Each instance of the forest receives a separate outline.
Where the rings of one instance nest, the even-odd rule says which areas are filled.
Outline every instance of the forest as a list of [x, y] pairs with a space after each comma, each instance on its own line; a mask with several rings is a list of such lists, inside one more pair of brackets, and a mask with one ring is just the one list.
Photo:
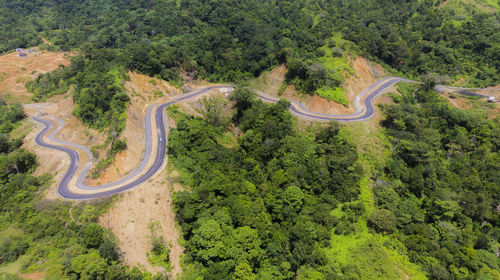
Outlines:
[[392, 144], [392, 153], [383, 171], [384, 182], [373, 188], [378, 210], [372, 213], [370, 221], [375, 230], [389, 234], [402, 241], [407, 249], [410, 260], [421, 265], [427, 272], [430, 279], [499, 279], [500, 260], [497, 255], [500, 238], [500, 215], [497, 207], [500, 193], [500, 119], [490, 120], [483, 113], [475, 111], [465, 111], [452, 107], [429, 86], [417, 89], [416, 98], [422, 106], [418, 106], [411, 96], [411, 90], [406, 92], [406, 98], [398, 98], [398, 103], [383, 109], [386, 117], [383, 123]]
[[[228, 139], [228, 123], [206, 116], [202, 119], [183, 114], [172, 108], [179, 126], [170, 133], [169, 154], [189, 190], [175, 194], [176, 210], [186, 243], [188, 262], [193, 264], [185, 279], [259, 279], [329, 279], [364, 279], [364, 267], [350, 268], [327, 258], [331, 234], [348, 236], [357, 234], [359, 221], [365, 218], [372, 235], [389, 237], [412, 262], [419, 265], [429, 279], [499, 279], [500, 262], [496, 254], [500, 237], [498, 204], [500, 189], [500, 120], [487, 120], [484, 113], [453, 108], [433, 90], [430, 82], [420, 87], [410, 85], [401, 90], [403, 95], [394, 95], [396, 104], [382, 107], [386, 119], [382, 122], [392, 153], [375, 172], [376, 179], [372, 188], [374, 209], [368, 209], [365, 203], [360, 203], [360, 180], [363, 175], [356, 148], [341, 131], [345, 128], [334, 122], [326, 126], [314, 126], [299, 134], [288, 110], [287, 100], [270, 106], [256, 99], [250, 91], [238, 88], [233, 95], [235, 112], [230, 120], [243, 131], [237, 139]], [[342, 205], [343, 216], [332, 215]], [[386, 275], [380, 274], [380, 279], [392, 279]]]
[[[384, 114], [375, 132], [382, 143], [379, 151], [367, 150], [356, 137], [356, 127], [333, 122], [321, 125], [300, 123], [289, 113], [286, 99], [274, 104], [263, 103], [241, 85], [226, 99], [211, 98], [201, 101], [200, 117], [190, 116], [174, 105], [167, 110], [176, 123], [168, 138], [169, 167], [179, 171], [184, 190], [175, 194], [173, 202], [185, 249], [182, 279], [349, 279], [500, 279], [500, 211], [500, 119], [488, 117], [482, 109], [462, 110], [453, 107], [433, 89], [436, 82], [476, 87], [496, 85], [500, 79], [500, 4], [494, 0], [456, 1], [443, 7], [444, 0], [316, 0], [312, 1], [184, 0], [42, 0], [14, 1], [0, 0], [0, 54], [37, 45], [43, 50], [72, 52], [71, 64], [40, 75], [26, 84], [34, 102], [43, 102], [55, 95], [70, 92], [75, 104], [74, 115], [86, 125], [108, 133], [105, 145], [107, 153], [92, 174], [97, 175], [127, 143], [119, 136], [124, 131], [130, 99], [123, 87], [130, 70], [163, 79], [183, 90], [184, 76], [211, 82], [229, 82], [245, 85], [247, 81], [280, 64], [287, 66], [283, 87], [292, 83], [302, 94], [318, 94], [349, 107], [342, 89], [350, 58], [361, 55], [381, 64], [395, 75], [425, 81], [424, 85], [401, 85], [392, 96], [394, 103], [377, 108]], [[121, 264], [115, 237], [96, 220], [113, 202], [113, 198], [78, 204], [43, 199], [54, 174], [33, 175], [38, 158], [22, 146], [25, 134], [17, 132], [27, 121], [21, 104], [7, 104], [0, 99], [0, 280], [20, 277], [2, 270], [16, 265], [26, 272], [44, 271], [46, 279], [164, 279]], [[157, 260], [164, 257], [169, 248], [153, 245]], [[228, 115], [220, 108], [230, 108]]]
[[191, 190], [179, 193], [175, 197], [176, 210], [186, 243], [187, 256], [197, 268], [184, 279], [193, 279], [198, 275], [205, 279], [292, 279], [301, 268], [326, 264], [326, 257], [321, 248], [328, 246], [331, 230], [338, 222], [330, 213], [339, 202], [350, 201], [358, 195], [361, 170], [356, 164], [357, 154], [355, 147], [338, 135], [338, 125], [333, 123], [304, 135], [298, 133], [288, 109], [289, 103], [283, 100], [276, 104], [268, 105], [256, 99], [253, 93], [245, 89], [237, 89], [233, 94], [236, 110], [233, 120], [243, 131], [236, 144], [228, 143], [225, 126], [216, 126], [219, 122], [187, 116], [181, 118], [176, 129], [169, 135], [169, 153], [177, 169], [181, 171]]
[[[297, 59], [309, 68], [323, 53], [319, 48], [326, 45], [334, 32], [340, 32], [345, 39], [355, 43], [362, 54], [404, 73], [417, 76], [434, 72], [449, 76], [452, 81], [466, 75], [469, 85], [486, 86], [498, 81], [500, 62], [500, 39], [498, 35], [498, 4], [492, 4], [495, 10], [489, 13], [469, 6], [470, 14], [458, 14], [437, 7], [445, 1], [429, 0], [419, 1], [391, 0], [379, 1], [375, 0], [255, 1], [156, 0], [114, 1], [110, 0], [66, 1], [13, 1], [1, 0], [0, 5], [0, 53], [40, 43], [42, 35], [50, 44], [46, 48], [64, 50], [95, 48], [100, 49], [118, 49], [124, 53], [122, 64], [129, 69], [134, 69], [151, 76], [156, 75], [170, 81], [180, 81], [179, 69], [212, 81], [235, 81], [255, 76], [273, 65]], [[307, 80], [316, 78], [313, 67], [299, 78]], [[345, 45], [333, 46], [341, 50]], [[306, 93], [313, 88], [304, 88]]]

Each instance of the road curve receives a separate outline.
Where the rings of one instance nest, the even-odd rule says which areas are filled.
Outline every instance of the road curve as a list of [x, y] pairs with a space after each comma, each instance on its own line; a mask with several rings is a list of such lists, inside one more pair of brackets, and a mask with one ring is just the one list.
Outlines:
[[[53, 126], [52, 122], [41, 118], [37, 115], [31, 119], [45, 125], [44, 129], [35, 137], [36, 144], [45, 147], [64, 152], [70, 156], [70, 165], [59, 184], [57, 190], [58, 194], [65, 199], [79, 200], [92, 199], [108, 196], [122, 192], [132, 188], [144, 182], [153, 176], [159, 170], [163, 163], [165, 157], [166, 145], [157, 145], [156, 156], [152, 165], [145, 173], [135, 180], [117, 188], [107, 190], [103, 190], [93, 193], [74, 193], [69, 190], [69, 184], [78, 169], [79, 157], [78, 151], [62, 146], [53, 145], [46, 142], [43, 138]], [[163, 115], [164, 108], [170, 105], [181, 101], [204, 93], [209, 90], [216, 88], [226, 88], [229, 86], [213, 86], [190, 92], [181, 95], [177, 97], [172, 101], [163, 104], [157, 107], [155, 111], [155, 119], [158, 130], [157, 138], [159, 143], [164, 143], [159, 139], [166, 139]], [[146, 146], [151, 145], [152, 139], [152, 133], [150, 133], [146, 140]], [[69, 142], [64, 142], [61, 144], [66, 144]], [[97, 186], [96, 190], [100, 189]]]
[[[90, 162], [86, 164], [76, 183], [77, 188], [84, 190], [97, 190], [97, 192], [91, 193], [74, 193], [69, 190], [69, 184], [78, 169], [79, 159], [78, 151], [62, 146], [53, 145], [45, 142], [43, 138], [54, 125], [49, 121], [39, 118], [38, 114], [32, 119], [46, 126], [35, 138], [36, 144], [48, 148], [64, 152], [69, 155], [71, 162], [69, 167], [58, 186], [57, 190], [59, 195], [66, 199], [78, 200], [93, 199], [108, 196], [122, 192], [132, 188], [144, 182], [153, 176], [161, 167], [164, 161], [166, 149], [166, 143], [159, 139], [166, 139], [166, 131], [164, 125], [163, 110], [169, 105], [180, 102], [186, 99], [200, 95], [212, 89], [219, 88], [231, 88], [234, 86], [228, 85], [221, 85], [219, 86], [211, 86], [198, 90], [188, 92], [176, 97], [171, 101], [160, 105], [154, 110], [156, 126], [158, 130], [157, 139], [157, 149], [155, 158], [153, 163], [145, 173], [132, 181], [121, 186], [117, 187], [141, 173], [145, 167], [150, 158], [153, 153], [152, 146], [153, 133], [151, 131], [151, 122], [147, 123], [151, 118], [152, 106], [148, 107], [145, 119], [145, 149], [143, 158], [138, 168], [125, 177], [114, 182], [99, 186], [88, 186], [82, 183], [90, 167]], [[374, 113], [374, 109], [372, 103], [374, 98], [383, 93], [386, 88], [398, 82], [403, 82], [418, 83], [415, 81], [397, 77], [387, 77], [380, 80], [365, 90], [355, 100], [354, 105], [356, 112], [346, 115], [334, 115], [318, 113], [310, 111], [302, 104], [296, 101], [290, 101], [290, 111], [295, 115], [299, 117], [319, 121], [324, 121], [335, 120], [345, 122], [361, 121], [366, 120], [372, 117]], [[76, 144], [56, 139], [55, 136], [60, 128], [57, 128], [48, 138], [55, 143], [74, 147], [82, 150], [89, 154], [89, 160], [92, 156], [86, 148]], [[268, 102], [277, 102], [279, 99], [254, 90], [259, 98]], [[358, 102], [366, 96], [363, 108]]]

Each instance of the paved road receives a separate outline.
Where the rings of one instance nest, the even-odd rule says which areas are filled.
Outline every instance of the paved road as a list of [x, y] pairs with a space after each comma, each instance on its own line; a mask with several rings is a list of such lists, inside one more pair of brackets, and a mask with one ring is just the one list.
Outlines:
[[145, 149], [142, 158], [137, 168], [120, 179], [116, 181], [97, 186], [85, 185], [84, 180], [87, 176], [93, 161], [93, 157], [91, 152], [88, 148], [78, 144], [54, 138], [65, 124], [64, 120], [55, 119], [59, 125], [48, 137], [52, 142], [74, 147], [86, 153], [89, 160], [79, 175], [76, 183], [76, 187], [81, 190], [94, 190], [110, 188], [120, 185], [133, 178], [143, 171], [150, 159], [152, 154], [152, 142], [151, 135], [152, 137], [151, 117], [154, 105], [151, 105], [147, 108], [144, 120], [144, 124], [145, 130], [144, 129]]
[[[154, 136], [151, 130], [151, 114], [153, 110], [153, 106], [148, 107], [145, 119], [145, 151], [139, 167], [128, 175], [118, 181], [99, 186], [88, 186], [83, 183], [91, 164], [88, 162], [77, 180], [76, 187], [82, 190], [97, 190], [97, 192], [91, 193], [75, 193], [69, 190], [69, 184], [78, 169], [79, 159], [78, 152], [73, 149], [46, 143], [43, 138], [53, 126], [52, 122], [42, 119], [37, 115], [32, 119], [45, 125], [45, 128], [36, 136], [35, 141], [38, 145], [67, 153], [70, 157], [71, 163], [63, 178], [58, 186], [58, 192], [61, 197], [74, 200], [91, 199], [108, 196], [119, 193], [132, 188], [144, 182], [153, 176], [161, 167], [164, 161], [166, 149], [166, 130], [164, 124], [164, 116], [163, 111], [167, 106], [204, 93], [212, 89], [219, 88], [232, 88], [232, 85], [222, 85], [218, 86], [212, 86], [186, 93], [175, 97], [172, 101], [160, 105], [154, 110], [156, 125], [158, 130], [157, 139], [157, 149], [154, 161], [151, 167], [144, 173], [129, 183], [123, 184], [143, 172], [148, 162], [153, 154], [152, 147], [152, 140]], [[371, 118], [375, 112], [372, 103], [374, 98], [382, 93], [388, 87], [399, 82], [404, 82], [417, 83], [417, 82], [397, 77], [387, 77], [380, 80], [365, 90], [355, 99], [354, 106], [357, 112], [347, 115], [335, 115], [323, 114], [310, 111], [302, 104], [296, 101], [290, 101], [290, 111], [299, 117], [319, 121], [335, 120], [345, 122], [362, 121]], [[59, 122], [59, 128], [49, 135], [49, 139], [55, 143], [73, 147], [82, 150], [87, 153], [90, 160], [92, 157], [90, 151], [84, 147], [76, 144], [56, 139], [55, 136], [64, 123]], [[265, 94], [259, 91], [255, 91], [258, 97], [265, 101], [272, 102], [276, 102], [280, 99]], [[358, 102], [366, 96], [363, 107]]]
[[[152, 165], [147, 171], [138, 178], [117, 188], [109, 189], [113, 186], [119, 185], [119, 183], [115, 184], [117, 182], [110, 183], [106, 188], [110, 190], [102, 190], [102, 185], [93, 189], [101, 189], [99, 192], [91, 193], [75, 193], [69, 190], [69, 184], [78, 169], [79, 159], [79, 155], [77, 151], [63, 146], [52, 145], [44, 141], [43, 138], [53, 126], [52, 122], [41, 118], [37, 115], [32, 118], [46, 127], [34, 138], [37, 145], [61, 151], [69, 155], [70, 159], [70, 165], [58, 186], [58, 194], [63, 198], [76, 200], [91, 199], [108, 196], [119, 193], [132, 188], [144, 182], [153, 176], [160, 168], [163, 164], [165, 156], [166, 146], [166, 136], [163, 111], [165, 107], [184, 100], [201, 94], [215, 88], [226, 88], [229, 86], [214, 86], [190, 92], [181, 95], [177, 97], [172, 101], [158, 106], [155, 111], [155, 119], [158, 130], [157, 138], [158, 142], [156, 156]], [[146, 142], [145, 157], [149, 157], [152, 153], [147, 151], [149, 146], [151, 151], [153, 133], [147, 133], [145, 138]], [[69, 142], [57, 140], [58, 143], [68, 145]], [[131, 173], [140, 173], [141, 165], [137, 170]], [[80, 148], [76, 144], [70, 143], [72, 147]], [[85, 177], [86, 172], [82, 172], [81, 176]], [[121, 184], [126, 180], [120, 179]], [[149, 132], [151, 128], [149, 124]], [[51, 134], [55, 135], [57, 132]]]

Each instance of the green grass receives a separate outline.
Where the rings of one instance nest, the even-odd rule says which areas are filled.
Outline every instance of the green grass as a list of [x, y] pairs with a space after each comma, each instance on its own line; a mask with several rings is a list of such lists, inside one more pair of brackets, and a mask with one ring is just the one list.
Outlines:
[[[349, 56], [355, 59], [356, 52], [350, 43], [342, 39], [340, 33], [336, 33], [330, 38], [330, 42], [319, 49], [325, 54], [317, 60], [318, 62], [329, 71], [329, 79], [334, 81], [338, 84], [342, 84], [345, 80], [346, 77], [352, 76], [357, 77], [352, 65], [352, 58], [350, 61]], [[347, 97], [345, 95], [343, 88], [340, 86], [333, 88], [328, 86], [317, 90], [316, 94], [326, 99], [348, 106], [349, 104]], [[336, 50], [334, 54], [334, 49]]]
[[347, 53], [344, 49], [342, 56], [334, 56], [332, 48], [328, 46], [324, 46], [319, 49], [324, 51], [325, 55], [322, 57], [320, 59], [321, 64], [326, 68], [331, 71], [338, 71], [342, 74], [344, 74], [355, 75], [355, 71], [350, 64], [348, 58]]
[[189, 115], [185, 113], [180, 111], [180, 106], [179, 104], [175, 104], [170, 106], [169, 106], [166, 108], [168, 116], [170, 117], [177, 123], [181, 120], [189, 116]]
[[154, 97], [157, 98], [162, 97], [165, 95], [161, 92], [163, 91], [158, 90], [154, 90], [153, 93]]
[[0, 73], [0, 82], [1, 82], [8, 78], [10, 75], [9, 73]]
[[[366, 279], [405, 279], [408, 275], [412, 279], [427, 279], [425, 275], [417, 265], [410, 263], [405, 253], [404, 245], [391, 236], [382, 235], [370, 230], [367, 224], [368, 217], [376, 208], [373, 193], [371, 189], [373, 182], [371, 178], [376, 177], [377, 170], [390, 155], [389, 144], [382, 129], [376, 124], [369, 123], [358, 123], [346, 126], [340, 131], [341, 135], [359, 147], [359, 158], [358, 162], [363, 168], [365, 174], [360, 183], [360, 194], [357, 200], [351, 203], [363, 202], [366, 212], [354, 223], [354, 233], [345, 235], [336, 235], [332, 229], [330, 248], [325, 249], [325, 253], [328, 259], [342, 268], [343, 275], [347, 278]], [[330, 213], [339, 219], [345, 214], [342, 210], [342, 203]]]
[[23, 83], [23, 84], [27, 83], [27, 82], [32, 80], [31, 77], [27, 76], [23, 76], [16, 78], [16, 83]]
[[[404, 279], [408, 276], [415, 280], [420, 279], [427, 279], [424, 274], [417, 265], [410, 263], [406, 255], [399, 253], [403, 251], [404, 246], [389, 236], [384, 236], [370, 231], [367, 225], [367, 216], [370, 214], [366, 214], [360, 217], [354, 227], [354, 233], [346, 235], [337, 235], [332, 231], [330, 247], [325, 252], [329, 260], [337, 263], [348, 274], [351, 272], [357, 275], [361, 279]], [[368, 213], [372, 212], [375, 208], [373, 200], [373, 196], [369, 184], [369, 177], [364, 177], [361, 183], [361, 193], [358, 201], [362, 201]], [[343, 215], [342, 204], [330, 213], [339, 218]]]
[[3, 264], [5, 265], [0, 266], [0, 275], [9, 274], [17, 274], [21, 272], [23, 267], [27, 262], [29, 258], [29, 256], [25, 255], [21, 255], [16, 261], [9, 263]]
[[225, 131], [225, 132], [217, 136], [216, 140], [218, 144], [227, 148], [233, 148], [237, 146], [238, 144], [236, 137], [231, 131]]
[[441, 8], [449, 11], [449, 15], [452, 17], [451, 22], [455, 27], [460, 25], [467, 20], [472, 18], [471, 10], [481, 13], [494, 13], [500, 9], [500, 6], [497, 0], [450, 0]]
[[20, 138], [24, 138], [32, 129], [33, 127], [33, 125], [31, 121], [27, 119], [25, 119], [19, 123], [19, 125], [10, 132], [10, 137], [14, 139]]
[[349, 104], [348, 100], [344, 92], [343, 88], [339, 87], [332, 89], [327, 87], [317, 90], [316, 92], [320, 97], [342, 104], [347, 107]]

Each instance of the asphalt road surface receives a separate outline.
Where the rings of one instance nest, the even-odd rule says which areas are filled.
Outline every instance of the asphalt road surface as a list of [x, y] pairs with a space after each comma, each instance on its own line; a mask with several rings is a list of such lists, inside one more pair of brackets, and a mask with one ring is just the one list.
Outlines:
[[[145, 148], [143, 157], [138, 168], [119, 180], [114, 182], [99, 186], [88, 186], [83, 183], [92, 162], [88, 162], [77, 179], [76, 188], [83, 190], [94, 190], [97, 192], [89, 193], [76, 193], [69, 190], [69, 184], [78, 169], [79, 159], [79, 155], [76, 150], [62, 146], [53, 145], [45, 142], [43, 138], [53, 126], [52, 122], [42, 119], [38, 115], [32, 118], [46, 127], [36, 136], [35, 141], [38, 145], [56, 150], [62, 151], [69, 155], [71, 161], [69, 167], [58, 186], [58, 194], [65, 199], [79, 200], [92, 199], [113, 195], [135, 187], [146, 181], [154, 175], [162, 166], [165, 158], [166, 150], [166, 129], [164, 125], [164, 110], [167, 106], [204, 93], [212, 89], [219, 88], [232, 88], [232, 85], [222, 85], [220, 86], [212, 86], [197, 90], [185, 93], [176, 97], [172, 101], [159, 105], [154, 111], [152, 106], [148, 107], [145, 118]], [[296, 116], [317, 121], [324, 121], [335, 120], [345, 122], [361, 121], [366, 120], [372, 117], [374, 113], [374, 109], [372, 103], [374, 98], [382, 93], [388, 87], [399, 82], [404, 82], [417, 83], [417, 82], [397, 77], [386, 77], [373, 84], [359, 95], [355, 100], [354, 105], [356, 112], [348, 115], [332, 115], [313, 112], [306, 109], [304, 105], [299, 102], [294, 101], [290, 101], [290, 111]], [[55, 136], [64, 124], [60, 122], [59, 128], [49, 135], [49, 139], [53, 142], [83, 150], [88, 155], [90, 160], [92, 160], [92, 155], [88, 149], [80, 145], [56, 139]], [[158, 131], [157, 135], [158, 141], [157, 149], [154, 154], [152, 150], [153, 134], [151, 130], [151, 115], [153, 111]], [[273, 102], [279, 101], [278, 98], [270, 96], [258, 91], [255, 91], [258, 97], [264, 101]], [[128, 183], [124, 183], [137, 176], [143, 172], [148, 162], [153, 154], [156, 156], [151, 167], [139, 177]], [[360, 106], [359, 101], [366, 96], [364, 102], [364, 106]], [[435, 88], [441, 88], [444, 86], [438, 86]]]

